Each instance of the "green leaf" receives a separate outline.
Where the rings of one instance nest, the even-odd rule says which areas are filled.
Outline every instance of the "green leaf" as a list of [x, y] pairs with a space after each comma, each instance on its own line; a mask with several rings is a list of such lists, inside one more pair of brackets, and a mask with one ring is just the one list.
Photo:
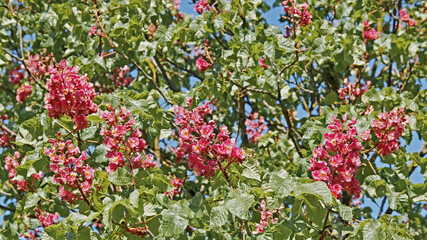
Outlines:
[[282, 197], [289, 196], [293, 189], [294, 184], [292, 178], [289, 177], [287, 172], [283, 169], [282, 171], [278, 173], [274, 173], [271, 175], [269, 183], [271, 187], [278, 195], [278, 196], [282, 198]]
[[107, 157], [106, 156], [108, 149], [104, 144], [103, 144], [96, 146], [96, 147], [94, 151], [90, 157], [90, 158], [95, 160], [95, 162], [100, 163], [104, 162], [108, 162], [109, 161]]
[[265, 42], [264, 45], [264, 52], [266, 56], [271, 58], [275, 58], [275, 47], [273, 42]]
[[259, 166], [258, 162], [253, 159], [249, 159], [249, 160], [243, 162], [242, 166], [244, 167], [242, 174], [242, 176], [246, 177], [247, 178], [255, 179], [259, 181], [261, 181], [260, 175], [259, 172]]
[[250, 218], [250, 214], [249, 209], [255, 201], [253, 196], [239, 190], [234, 190], [229, 194], [228, 198], [229, 197], [226, 201], [225, 205], [227, 209], [228, 210], [234, 215], [242, 219], [246, 220]]
[[75, 212], [71, 212], [68, 218], [68, 219], [74, 223], [73, 225], [80, 225], [87, 220], [88, 216]]
[[130, 185], [132, 180], [132, 176], [129, 172], [128, 170], [123, 167], [120, 167], [122, 168], [118, 168], [115, 172], [109, 174], [108, 176], [108, 180], [112, 183], [116, 185], [121, 186]]
[[87, 120], [90, 122], [96, 122], [96, 123], [104, 121], [99, 117], [99, 116], [95, 114], [90, 114], [92, 115], [87, 116]]
[[22, 123], [19, 129], [18, 133], [16, 137], [16, 142], [19, 143], [23, 144], [36, 145], [38, 140], [39, 141], [43, 140], [44, 133], [43, 132], [43, 128], [42, 126], [39, 118], [31, 118]]
[[322, 101], [327, 105], [330, 105], [336, 103], [334, 102], [338, 101], [338, 94], [336, 92], [332, 91], [325, 97], [326, 98]]
[[32, 208], [37, 205], [38, 201], [40, 200], [40, 196], [38, 194], [34, 193], [35, 194], [29, 193], [30, 194], [26, 195], [26, 199], [24, 207], [24, 209], [27, 209]]
[[304, 194], [304, 201], [307, 207], [307, 217], [314, 223], [319, 227], [323, 225], [324, 219], [326, 217], [327, 209], [326, 211], [324, 204], [323, 206], [320, 200], [316, 195], [310, 194]]
[[348, 206], [344, 205], [339, 205], [338, 209], [339, 213], [343, 220], [344, 219], [346, 221], [351, 221], [353, 218], [352, 208]]
[[329, 189], [325, 183], [321, 181], [316, 181], [316, 182], [304, 184], [303, 185], [305, 189], [303, 192], [306, 193], [310, 193], [317, 194], [325, 203], [329, 205], [332, 204], [332, 199], [333, 197]]
[[159, 140], [166, 138], [167, 138], [172, 135], [171, 130], [172, 129], [161, 129], [160, 132]]
[[188, 218], [188, 213], [185, 208], [184, 208], [180, 205], [176, 204], [171, 207], [173, 208], [168, 210], [164, 210], [161, 215], [162, 217], [162, 222], [160, 228], [161, 235], [167, 237], [177, 237], [185, 233], [185, 230], [187, 226], [189, 221]]
[[222, 205], [212, 208], [210, 215], [210, 228], [222, 227], [225, 223], [226, 224], [228, 217], [228, 213], [224, 206]]
[[139, 189], [135, 189], [130, 195], [129, 198], [130, 204], [131, 204], [135, 207], [137, 207], [139, 205], [139, 201], [140, 193]]
[[142, 215], [147, 216], [153, 216], [157, 214], [156, 210], [155, 209], [155, 205], [154, 205], [150, 203], [145, 203], [144, 206], [144, 214]]
[[65, 230], [62, 224], [55, 224], [43, 229], [42, 238], [43, 239], [52, 240], [65, 239]]

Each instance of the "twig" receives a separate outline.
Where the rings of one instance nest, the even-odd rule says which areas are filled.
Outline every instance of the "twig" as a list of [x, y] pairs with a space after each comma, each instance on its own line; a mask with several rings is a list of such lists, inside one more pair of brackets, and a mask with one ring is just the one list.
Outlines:
[[272, 58], [270, 58], [271, 61], [273, 65], [276, 69], [278, 73], [277, 82], [277, 100], [279, 101], [282, 112], [284, 114], [288, 127], [288, 133], [300, 157], [303, 157], [300, 146], [299, 145], [295, 138], [295, 137], [293, 133], [292, 122], [291, 122], [288, 110], [287, 110], [285, 105], [281, 98], [281, 89], [280, 85], [281, 81], [281, 74], [278, 67]]
[[173, 92], [179, 92], [179, 88], [173, 83], [167, 75], [165, 70], [159, 60], [155, 55], [153, 58], [154, 59], [153, 63], [162, 74], [162, 75], [165, 80], [167, 84]]
[[100, 17], [99, 10], [95, 4], [96, 11], [95, 9], [95, 11], [96, 21], [98, 26], [100, 27], [102, 32], [102, 36], [105, 37], [109, 44], [111, 48], [121, 55], [127, 60], [131, 62], [132, 64], [138, 68], [138, 70], [142, 72], [145, 77], [151, 81], [154, 85], [156, 89], [161, 95], [168, 104], [173, 105], [163, 93], [160, 89], [156, 82], [148, 74], [138, 63], [122, 52], [117, 49], [108, 36], [106, 31], [101, 21]]
[[377, 219], [379, 219], [381, 217], [384, 205], [385, 205], [386, 199], [387, 198], [385, 195], [384, 197], [381, 204]]
[[321, 232], [318, 233], [321, 234], [320, 240], [323, 240], [326, 236], [326, 231], [324, 230], [326, 230], [328, 226], [326, 225], [328, 221], [330, 210], [331, 209], [328, 209], [326, 215], [323, 225], [323, 227]]
[[171, 64], [172, 64], [176, 67], [191, 74], [202, 81], [204, 80], [204, 78], [193, 71], [180, 66], [179, 65], [175, 63], [171, 60], [167, 58], [164, 59]]
[[74, 132], [70, 130], [60, 123], [59, 120], [57, 120], [53, 121], [63, 128], [70, 134], [75, 138], [78, 139], [78, 137], [73, 133]]
[[0, 209], [3, 209], [11, 212], [15, 212], [15, 209], [10, 208], [2, 205], [0, 205]]

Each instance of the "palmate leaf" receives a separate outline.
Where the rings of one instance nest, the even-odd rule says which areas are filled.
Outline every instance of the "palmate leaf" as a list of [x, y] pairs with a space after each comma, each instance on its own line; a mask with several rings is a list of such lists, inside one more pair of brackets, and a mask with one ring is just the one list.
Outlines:
[[246, 220], [250, 218], [250, 214], [249, 209], [255, 201], [253, 195], [250, 195], [240, 190], [233, 190], [233, 191], [229, 193], [228, 198], [225, 203], [225, 206], [228, 211], [232, 214], [242, 219]]
[[120, 168], [118, 168], [115, 172], [108, 174], [108, 180], [112, 183], [119, 186], [123, 186], [132, 184], [132, 182], [131, 182], [133, 177], [132, 176], [126, 168], [122, 167]]
[[185, 230], [189, 222], [188, 207], [184, 207], [183, 205], [179, 204], [174, 204], [171, 209], [164, 210], [161, 214], [162, 218], [162, 222], [160, 228], [160, 233], [162, 236], [169, 237], [177, 237], [181, 235], [185, 234]]

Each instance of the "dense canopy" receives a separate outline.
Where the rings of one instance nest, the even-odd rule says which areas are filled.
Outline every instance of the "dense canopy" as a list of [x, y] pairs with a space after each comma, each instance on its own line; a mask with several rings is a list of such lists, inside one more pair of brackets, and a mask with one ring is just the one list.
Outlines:
[[426, 48], [427, 4], [419, 1], [387, 0], [294, 0], [276, 1], [200, 0], [195, 2], [180, 0], [3, 0], [0, 6], [0, 238], [11, 239], [323, 239], [424, 239], [427, 229], [427, 160], [424, 142], [427, 138], [426, 98], [427, 80]]

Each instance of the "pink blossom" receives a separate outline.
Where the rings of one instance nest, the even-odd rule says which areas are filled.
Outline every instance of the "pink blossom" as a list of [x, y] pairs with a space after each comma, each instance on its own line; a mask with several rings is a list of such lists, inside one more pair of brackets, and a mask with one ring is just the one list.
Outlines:
[[246, 127], [246, 132], [249, 136], [249, 141], [255, 143], [257, 142], [264, 131], [267, 130], [267, 125], [263, 116], [259, 117], [259, 113], [253, 113], [255, 114], [250, 114], [250, 119], [246, 119], [245, 124], [247, 128]]
[[80, 150], [72, 144], [71, 140], [64, 141], [58, 132], [56, 139], [50, 139], [49, 141], [53, 146], [50, 148], [45, 147], [44, 152], [50, 159], [50, 163], [49, 168], [54, 174], [53, 184], [60, 185], [58, 194], [63, 200], [71, 203], [76, 200], [77, 196], [70, 191], [65, 190], [64, 186], [75, 189], [82, 187], [86, 193], [92, 186], [92, 181], [95, 170], [87, 164], [83, 167], [83, 164], [88, 157], [85, 151], [80, 154]]
[[408, 22], [410, 20], [410, 16], [406, 9], [400, 9], [399, 12], [399, 16], [400, 20], [402, 20], [404, 22]]
[[[309, 24], [311, 22], [312, 16], [311, 12], [309, 10], [309, 5], [305, 1], [301, 4], [298, 6], [295, 5], [295, 2], [287, 0], [286, 0], [281, 3], [284, 5], [284, 11], [288, 16], [290, 19], [294, 19], [298, 20], [294, 23], [298, 26], [305, 26]], [[288, 32], [285, 37], [289, 36]]]
[[146, 156], [146, 158], [142, 163], [142, 167], [146, 170], [150, 168], [152, 168], [156, 166], [156, 163], [154, 161], [153, 155], [150, 154]]
[[89, 31], [89, 36], [92, 36], [99, 33], [97, 33], [98, 29], [97, 31], [97, 26], [95, 25], [93, 25]]
[[205, 11], [210, 11], [209, 0], [200, 0], [195, 4], [194, 9], [195, 11], [200, 14], [204, 12]]
[[[54, 62], [53, 53], [50, 53], [49, 55], [41, 57], [39, 54], [35, 54], [34, 56], [29, 53], [28, 54], [28, 58], [24, 61], [27, 67], [27, 68], [31, 74], [30, 77], [30, 82], [33, 80], [40, 81], [44, 75], [49, 75], [48, 70], [50, 66]], [[37, 79], [32, 79], [32, 77], [34, 77]]]
[[42, 179], [44, 174], [42, 173], [44, 172], [40, 171], [37, 173], [32, 175], [32, 178], [35, 180], [33, 181], [41, 180]]
[[182, 107], [174, 106], [174, 110], [176, 115], [175, 122], [180, 128], [178, 132], [179, 134], [179, 145], [174, 151], [178, 162], [187, 157], [188, 159], [188, 165], [193, 171], [196, 176], [202, 176], [209, 178], [213, 176], [217, 168], [216, 164], [226, 161], [240, 163], [246, 158], [246, 154], [244, 150], [237, 147], [234, 139], [229, 139], [229, 132], [226, 126], [221, 126], [217, 135], [215, 134], [216, 124], [212, 119], [206, 123], [205, 116], [213, 112], [208, 102], [195, 108], [191, 108], [193, 100], [189, 98], [186, 104], [190, 109], [189, 111]]
[[369, 88], [372, 82], [368, 81], [364, 84], [360, 82], [356, 84], [357, 83], [349, 83], [347, 78], [344, 81], [344, 87], [339, 89], [338, 88], [339, 98], [343, 100], [348, 99], [352, 102], [353, 102], [359, 97], [365, 93]]
[[21, 66], [16, 66], [15, 68], [8, 72], [9, 80], [13, 85], [17, 85], [21, 83], [21, 80], [25, 78], [26, 77], [26, 73], [24, 68], [23, 65]]
[[377, 39], [379, 37], [379, 33], [374, 29], [372, 28], [366, 31], [365, 32], [365, 36], [368, 41]]
[[403, 108], [399, 109], [395, 107], [392, 111], [388, 112], [382, 112], [378, 114], [378, 120], [374, 120], [371, 122], [372, 132], [374, 132], [378, 140], [377, 150], [381, 156], [386, 156], [392, 154], [390, 153], [399, 149], [398, 139], [402, 136], [405, 129], [405, 127], [410, 121], [407, 119]]
[[45, 96], [44, 100], [45, 104], [45, 108], [49, 111], [49, 117], [54, 118], [59, 118], [63, 115], [67, 115], [73, 118], [78, 130], [84, 129], [88, 125], [86, 118], [87, 115], [97, 112], [98, 107], [92, 100], [97, 96], [92, 83], [87, 82], [87, 75], [78, 75], [79, 67], [70, 67], [66, 65], [66, 61], [62, 60], [56, 67], [49, 69], [50, 77], [47, 81], [46, 87], [47, 87], [49, 91]]
[[211, 64], [209, 64], [205, 59], [204, 61], [203, 57], [199, 57], [196, 61], [196, 66], [199, 72], [200, 71], [204, 71], [210, 68]]
[[42, 227], [47, 227], [59, 221], [59, 214], [57, 211], [55, 214], [51, 214], [47, 212], [41, 211], [41, 209], [37, 209], [36, 217], [39, 219]]
[[[310, 161], [310, 170], [314, 181], [322, 181], [326, 183], [334, 196], [337, 198], [341, 198], [341, 191], [346, 191], [351, 195], [359, 196], [361, 190], [359, 182], [355, 179], [355, 175], [360, 165], [360, 151], [362, 150], [362, 146], [356, 137], [357, 135], [357, 131], [355, 126], [356, 122], [356, 118], [352, 118], [347, 124], [347, 114], [345, 114], [342, 120], [338, 119], [334, 116], [332, 116], [332, 122], [327, 126], [333, 133], [324, 133], [326, 150], [330, 152], [329, 153], [324, 150], [322, 145], [313, 150], [313, 157]], [[328, 160], [328, 162], [322, 161], [318, 161], [315, 159]]]
[[265, 69], [267, 69], [269, 66], [265, 64], [265, 59], [261, 57], [260, 58], [258, 62], [261, 66], [262, 67]]
[[128, 65], [124, 65], [124, 66], [120, 68], [118, 66], [109, 76], [109, 78], [115, 83], [116, 87], [124, 86], [128, 86], [134, 79], [130, 76], [129, 77], [130, 69]]
[[410, 26], [416, 26], [417, 24], [417, 20], [413, 19], [411, 19], [409, 14], [406, 9], [403, 9], [399, 10], [399, 17], [401, 21], [407, 23], [409, 27]]
[[255, 234], [264, 233], [264, 227], [265, 227], [270, 223], [276, 223], [278, 222], [278, 218], [276, 218], [275, 219], [274, 214], [278, 212], [284, 208], [284, 207], [283, 203], [278, 209], [275, 209], [267, 210], [265, 201], [263, 199], [260, 203], [261, 210], [257, 209], [256, 210], [261, 213], [261, 218], [260, 223], [256, 223], [256, 230], [252, 233]]

